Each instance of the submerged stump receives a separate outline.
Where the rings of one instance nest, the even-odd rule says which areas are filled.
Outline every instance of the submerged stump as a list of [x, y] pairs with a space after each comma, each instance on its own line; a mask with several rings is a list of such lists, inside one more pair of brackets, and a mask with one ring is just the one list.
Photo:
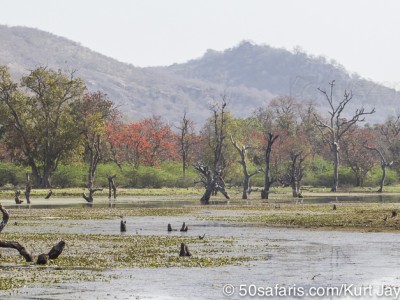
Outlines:
[[180, 257], [185, 256], [190, 256], [188, 257], [192, 256], [186, 244], [182, 243], [181, 244], [180, 253], [179, 255]]

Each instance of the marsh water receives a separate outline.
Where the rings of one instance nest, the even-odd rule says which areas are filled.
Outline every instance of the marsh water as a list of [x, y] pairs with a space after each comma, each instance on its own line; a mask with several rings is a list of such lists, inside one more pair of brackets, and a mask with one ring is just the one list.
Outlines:
[[[208, 221], [201, 217], [222, 214], [217, 210], [211, 210], [204, 207], [196, 216], [152, 217], [127, 217], [128, 234], [154, 235], [185, 234], [178, 231], [171, 233], [166, 232], [166, 224], [170, 223], [177, 228], [184, 220], [190, 227], [190, 235], [198, 236], [234, 238], [237, 252], [243, 251], [241, 244], [246, 246], [246, 252], [237, 254], [252, 257], [256, 256], [265, 258], [239, 265], [210, 268], [201, 268], [111, 269], [102, 272], [110, 281], [77, 282], [59, 283], [46, 286], [38, 284], [29, 285], [10, 295], [7, 291], [0, 293], [0, 298], [25, 299], [247, 299], [262, 299], [398, 299], [396, 292], [400, 284], [400, 233], [384, 233], [329, 231], [286, 228], [278, 228], [219, 221]], [[51, 226], [15, 226], [13, 230], [27, 232], [39, 232], [120, 234], [116, 220], [51, 220]], [[167, 201], [162, 200], [133, 202], [128, 199], [122, 199], [112, 204], [105, 200], [94, 204], [97, 207], [114, 205], [139, 207], [184, 206], [193, 205], [193, 201]], [[313, 202], [325, 203], [342, 201], [389, 202], [400, 202], [400, 198], [395, 196], [353, 199], [351, 197], [314, 199]], [[21, 209], [47, 208], [88, 205], [79, 200], [69, 200], [70, 204], [63, 202], [48, 204], [43, 200], [36, 205], [17, 207]], [[339, 297], [324, 294], [323, 287], [343, 287], [347, 290]], [[311, 297], [307, 292], [318, 289], [320, 297]], [[361, 296], [356, 293], [367, 287]], [[225, 205], [235, 205], [235, 203], [221, 203]], [[383, 288], [386, 293], [380, 297]], [[304, 295], [300, 293], [304, 289]]]

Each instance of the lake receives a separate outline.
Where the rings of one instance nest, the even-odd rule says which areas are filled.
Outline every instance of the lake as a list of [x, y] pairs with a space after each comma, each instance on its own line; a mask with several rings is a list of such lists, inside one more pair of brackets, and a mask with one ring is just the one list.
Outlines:
[[[222, 214], [218, 210], [210, 210], [205, 206], [194, 216], [152, 216], [126, 217], [128, 235], [180, 235], [185, 234], [178, 231], [170, 233], [166, 232], [166, 224], [171, 223], [177, 228], [184, 220], [190, 229], [187, 234], [195, 236], [206, 234], [206, 238], [213, 237], [234, 239], [237, 252], [247, 251], [239, 255], [264, 258], [255, 261], [245, 262], [241, 265], [206, 268], [151, 268], [113, 269], [101, 271], [108, 281], [76, 282], [58, 283], [49, 285], [31, 284], [14, 291], [0, 291], [0, 297], [12, 299], [251, 299], [255, 297], [273, 299], [317, 299], [310, 294], [319, 293], [318, 299], [396, 299], [395, 293], [400, 285], [400, 268], [399, 233], [351, 232], [268, 227], [251, 224], [217, 221], [207, 221], [205, 217]], [[38, 226], [15, 226], [12, 230], [30, 233], [47, 232], [87, 234], [120, 234], [117, 220], [50, 220], [43, 222], [38, 222]], [[142, 207], [185, 206], [198, 205], [192, 201], [134, 201], [122, 198], [111, 204], [105, 199], [98, 200], [92, 205], [96, 207], [123, 206]], [[329, 197], [309, 200], [313, 203], [361, 202], [395, 203], [399, 202], [398, 196], [382, 196], [378, 197]], [[29, 208], [88, 207], [79, 199], [68, 199], [62, 202], [56, 199], [49, 204], [42, 200]], [[28, 209], [26, 205], [17, 208], [10, 203], [9, 207], [17, 209]], [[341, 292], [341, 297], [334, 297], [328, 293]], [[227, 205], [237, 205], [234, 201]], [[378, 297], [384, 292], [384, 297]], [[241, 214], [235, 210], [234, 214]]]

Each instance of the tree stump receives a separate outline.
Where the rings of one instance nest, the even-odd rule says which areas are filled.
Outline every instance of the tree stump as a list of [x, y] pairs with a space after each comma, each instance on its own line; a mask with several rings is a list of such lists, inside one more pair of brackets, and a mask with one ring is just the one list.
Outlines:
[[186, 223], [184, 221], [183, 224], [180, 230], [182, 232], [187, 232], [188, 231], [188, 227], [184, 224]]
[[48, 254], [48, 258], [51, 259], [57, 259], [62, 252], [66, 244], [64, 241], [60, 241], [59, 243], [54, 246], [53, 247], [49, 252]]
[[19, 190], [15, 191], [15, 202], [16, 204], [20, 204], [24, 201], [20, 199], [21, 192], [22, 191]]
[[120, 231], [122, 232], [126, 232], [126, 221], [125, 220], [121, 220], [120, 225]]
[[180, 257], [185, 256], [192, 256], [186, 244], [182, 243], [181, 244], [180, 253], [179, 255]]
[[37, 259], [36, 264], [42, 265], [46, 265], [48, 262], [49, 258], [48, 254], [40, 254]]

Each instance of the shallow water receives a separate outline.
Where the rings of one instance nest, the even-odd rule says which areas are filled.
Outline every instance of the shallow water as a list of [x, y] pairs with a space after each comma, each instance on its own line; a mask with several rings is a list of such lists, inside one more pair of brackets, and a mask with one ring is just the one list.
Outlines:
[[[212, 216], [222, 212], [209, 210], [205, 207], [194, 217], [183, 216], [171, 217], [127, 217], [127, 234], [154, 235], [184, 235], [196, 237], [205, 233], [206, 237], [234, 237], [237, 248], [236, 254], [252, 256], [264, 256], [267, 260], [255, 261], [239, 266], [229, 266], [214, 268], [170, 268], [148, 269], [120, 269], [103, 271], [104, 276], [110, 279], [109, 282], [82, 282], [58, 283], [50, 286], [30, 285], [9, 296], [7, 292], [0, 292], [0, 298], [21, 299], [209, 299], [250, 299], [254, 297], [240, 297], [240, 286], [249, 293], [255, 292], [255, 287], [264, 290], [278, 286], [282, 288], [296, 287], [305, 289], [331, 286], [340, 287], [344, 284], [360, 287], [373, 286], [371, 297], [353, 297], [349, 294], [339, 299], [395, 299], [395, 297], [377, 297], [382, 285], [400, 286], [400, 256], [399, 245], [400, 235], [396, 233], [371, 233], [326, 231], [280, 228], [275, 228], [225, 222], [214, 222], [202, 220], [201, 216]], [[13, 231], [32, 232], [119, 234], [119, 219], [109, 220], [53, 220], [38, 222], [37, 226], [21, 225], [6, 227]], [[168, 233], [166, 229], [168, 223], [178, 230], [184, 220], [189, 227], [188, 233], [174, 232]], [[229, 297], [223, 295], [223, 286], [231, 283], [235, 290], [234, 294]], [[285, 296], [260, 297], [260, 298], [277, 299], [302, 299], [305, 297]], [[146, 203], [145, 205], [160, 207], [158, 203]], [[335, 297], [319, 297], [313, 299], [335, 299]], [[244, 249], [241, 245], [247, 245], [245, 253], [238, 253]], [[190, 248], [195, 256], [196, 249]], [[143, 205], [136, 203], [131, 205]]]
[[[41, 209], [64, 208], [81, 208], [88, 207], [105, 208], [109, 207], [126, 208], [142, 207], [151, 208], [173, 208], [187, 206], [197, 206], [201, 203], [196, 200], [187, 200], [184, 195], [180, 200], [179, 196], [174, 196], [172, 200], [169, 196], [152, 196], [150, 201], [148, 196], [121, 196], [116, 200], [109, 201], [107, 197], [96, 197], [94, 203], [87, 203], [81, 198], [63, 198], [41, 199], [43, 198], [32, 199], [32, 204], [28, 204], [24, 203], [16, 206], [14, 199], [5, 199], [0, 202], [9, 209]], [[302, 203], [316, 204], [333, 203], [400, 203], [400, 195], [396, 194], [370, 195], [354, 196], [350, 195], [317, 197], [307, 197], [301, 200]], [[222, 199], [224, 200], [209, 201], [211, 205], [251, 205], [260, 203], [260, 200], [237, 200], [235, 201]], [[296, 203], [292, 198], [285, 201], [279, 200], [279, 203]], [[277, 200], [264, 200], [263, 203], [275, 203]]]
[[[199, 234], [208, 229], [216, 230], [214, 234], [225, 236], [234, 236], [242, 243], [265, 242], [265, 249], [260, 253], [270, 258], [266, 261], [259, 261], [240, 266], [201, 269], [195, 268], [139, 269], [112, 270], [104, 272], [106, 276], [116, 276], [108, 283], [94, 282], [59, 284], [42, 288], [25, 288], [20, 290], [19, 298], [54, 299], [133, 299], [137, 296], [141, 299], [225, 299], [221, 288], [226, 284], [232, 284], [237, 290], [241, 284], [263, 287], [281, 285], [302, 287], [337, 286], [345, 283], [360, 286], [374, 284], [377, 290], [380, 284], [397, 284], [400, 276], [400, 254], [398, 250], [398, 235], [391, 233], [359, 233], [316, 231], [271, 228], [245, 227], [217, 223], [204, 226], [193, 226], [193, 234]], [[230, 299], [242, 299], [236, 294]]]

